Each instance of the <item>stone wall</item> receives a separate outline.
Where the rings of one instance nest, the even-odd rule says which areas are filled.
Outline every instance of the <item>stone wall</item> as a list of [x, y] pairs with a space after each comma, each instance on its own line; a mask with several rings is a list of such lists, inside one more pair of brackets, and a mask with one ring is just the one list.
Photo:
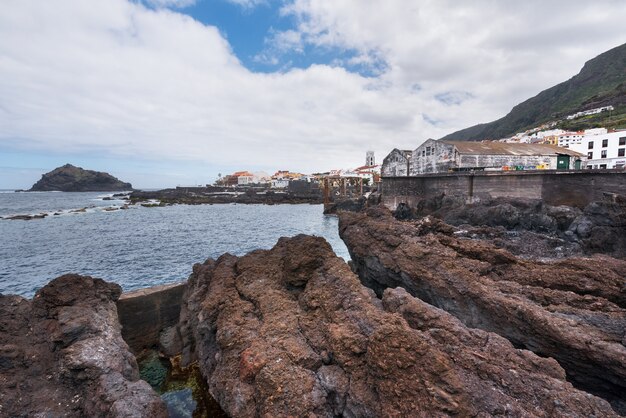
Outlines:
[[391, 153], [384, 158], [381, 170], [382, 176], [389, 176], [393, 177], [400, 176], [408, 176], [410, 172], [410, 159], [411, 151], [402, 151], [396, 148], [397, 149], [392, 150]]
[[626, 194], [626, 170], [573, 170], [565, 171], [548, 170], [542, 171], [479, 172], [471, 173], [446, 173], [430, 174], [413, 177], [387, 177], [382, 179], [382, 202], [393, 211], [400, 202], [414, 206], [422, 199], [435, 197], [443, 194], [451, 196], [462, 196], [470, 201], [477, 199], [504, 197], [543, 199], [545, 203], [552, 205], [567, 205], [582, 208], [593, 201], [603, 200], [604, 193], [613, 193]]
[[443, 142], [437, 140], [429, 139], [422, 144], [412, 153], [410, 169], [411, 175], [419, 175], [422, 173], [444, 173], [458, 166], [458, 154], [455, 149], [454, 145]]
[[139, 353], [142, 349], [157, 346], [159, 342], [159, 336], [162, 330], [177, 324], [179, 319], [183, 293], [185, 289], [186, 282], [167, 285], [157, 286], [130, 292], [123, 293], [117, 303], [118, 316], [122, 329], [122, 337], [134, 353]]

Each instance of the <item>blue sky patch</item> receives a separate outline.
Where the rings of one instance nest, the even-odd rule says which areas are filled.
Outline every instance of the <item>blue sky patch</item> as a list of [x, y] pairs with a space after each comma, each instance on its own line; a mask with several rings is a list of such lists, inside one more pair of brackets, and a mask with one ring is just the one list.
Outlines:
[[435, 99], [439, 101], [448, 106], [455, 105], [459, 105], [467, 100], [474, 98], [474, 96], [472, 93], [464, 91], [449, 91], [435, 95]]
[[143, 4], [151, 8], [168, 5], [179, 13], [185, 14], [206, 25], [215, 26], [228, 41], [234, 53], [243, 65], [251, 71], [264, 73], [285, 72], [292, 68], [306, 68], [318, 64], [342, 67], [349, 71], [367, 77], [377, 77], [388, 69], [387, 63], [373, 52], [364, 58], [358, 50], [313, 45], [300, 38], [297, 29], [297, 18], [280, 13], [283, 2], [272, 0], [263, 1], [251, 6], [240, 5], [226, 0], [200, 0], [189, 6], [182, 2], [182, 7], [172, 7], [173, 0], [143, 0]]

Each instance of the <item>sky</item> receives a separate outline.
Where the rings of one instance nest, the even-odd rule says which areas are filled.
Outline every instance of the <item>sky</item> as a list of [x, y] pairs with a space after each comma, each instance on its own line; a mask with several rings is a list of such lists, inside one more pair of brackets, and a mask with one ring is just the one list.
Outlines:
[[28, 188], [44, 173], [66, 163], [110, 173], [142, 189], [212, 183], [218, 176], [241, 170], [264, 171], [288, 170], [309, 173], [364, 165], [366, 150], [374, 150], [378, 163], [394, 148], [413, 149], [428, 138], [437, 138], [457, 130], [504, 116], [514, 105], [576, 74], [587, 60], [626, 42], [626, 5], [623, 0], [527, 0], [522, 2], [487, 0], [464, 2], [447, 0], [2, 0], [0, 18], [0, 189]]

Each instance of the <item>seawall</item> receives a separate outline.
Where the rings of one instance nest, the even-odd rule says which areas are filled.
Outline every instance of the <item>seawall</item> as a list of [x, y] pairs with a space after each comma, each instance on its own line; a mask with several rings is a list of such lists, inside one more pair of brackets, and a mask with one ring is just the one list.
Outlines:
[[626, 170], [570, 170], [566, 171], [547, 170], [543, 171], [480, 172], [466, 173], [446, 173], [428, 174], [417, 177], [383, 177], [382, 182], [382, 202], [393, 211], [402, 202], [414, 207], [420, 200], [434, 197], [443, 194], [464, 197], [470, 202], [477, 199], [508, 197], [539, 199], [550, 205], [565, 205], [582, 208], [593, 201], [602, 200], [606, 193], [626, 194]]
[[161, 331], [178, 323], [181, 307], [182, 297], [186, 286], [186, 282], [157, 286], [123, 293], [117, 303], [118, 316], [122, 329], [122, 337], [134, 353], [138, 353], [145, 348], [153, 347], [158, 345]]

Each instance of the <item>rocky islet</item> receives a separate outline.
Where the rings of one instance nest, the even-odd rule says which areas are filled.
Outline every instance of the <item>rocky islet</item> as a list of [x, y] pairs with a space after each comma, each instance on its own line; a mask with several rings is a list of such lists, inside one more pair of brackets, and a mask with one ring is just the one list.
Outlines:
[[53, 191], [76, 192], [103, 191], [115, 191], [132, 190], [132, 184], [124, 182], [107, 173], [84, 169], [70, 164], [66, 164], [42, 175], [41, 179], [34, 184], [29, 191]]

